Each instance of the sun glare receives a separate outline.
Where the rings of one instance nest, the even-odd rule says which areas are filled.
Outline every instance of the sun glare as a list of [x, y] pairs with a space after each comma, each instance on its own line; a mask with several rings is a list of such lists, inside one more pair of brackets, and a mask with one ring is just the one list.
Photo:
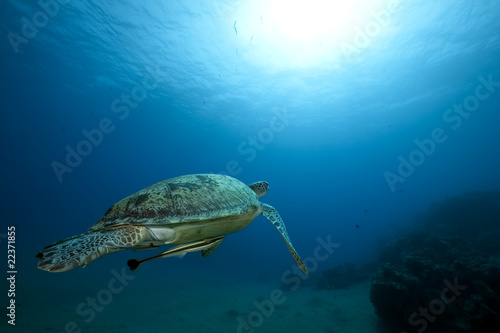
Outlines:
[[329, 34], [336, 28], [340, 27], [351, 18], [351, 9], [348, 1], [316, 0], [310, 0], [306, 1], [300, 0], [275, 0], [272, 5], [271, 14], [274, 18], [277, 28], [284, 34], [290, 37], [302, 40], [313, 40]]
[[[255, 65], [268, 68], [275, 71], [280, 69], [314, 67], [336, 67], [343, 61], [348, 61], [344, 51], [346, 44], [353, 45], [348, 47], [357, 51], [365, 49], [367, 45], [373, 42], [388, 28], [391, 15], [386, 9], [389, 3], [397, 0], [355, 0], [351, 1], [343, 0], [256, 0], [241, 3], [233, 13], [232, 21], [236, 44], [239, 54]], [[380, 16], [381, 11], [387, 13]], [[357, 41], [359, 45], [354, 45]]]

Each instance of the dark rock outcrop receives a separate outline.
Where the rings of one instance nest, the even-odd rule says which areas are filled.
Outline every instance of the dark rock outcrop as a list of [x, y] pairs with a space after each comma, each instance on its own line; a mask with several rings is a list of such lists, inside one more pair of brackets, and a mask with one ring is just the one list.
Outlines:
[[402, 236], [387, 246], [381, 255], [382, 263], [371, 284], [370, 298], [383, 322], [400, 331], [415, 332], [431, 331], [470, 332], [500, 332], [500, 261], [485, 255], [476, 249], [476, 245], [457, 235], [442, 235], [421, 231]]

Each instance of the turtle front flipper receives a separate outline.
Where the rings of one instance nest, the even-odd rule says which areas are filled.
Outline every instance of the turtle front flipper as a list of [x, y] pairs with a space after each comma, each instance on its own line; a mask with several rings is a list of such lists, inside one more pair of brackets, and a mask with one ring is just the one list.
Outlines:
[[279, 214], [275, 208], [265, 203], [261, 203], [261, 205], [263, 212], [262, 214], [276, 227], [281, 234], [285, 241], [290, 252], [297, 263], [300, 269], [306, 274], [308, 274], [307, 268], [294, 248], [291, 241], [289, 237], [284, 223]]
[[136, 259], [129, 259], [127, 263], [129, 267], [132, 271], [136, 270], [141, 264], [147, 261], [162, 258], [171, 257], [175, 256], [181, 258], [188, 252], [194, 252], [201, 251], [201, 255], [205, 257], [211, 254], [220, 244], [223, 240], [225, 236], [220, 236], [190, 243], [178, 245], [158, 254], [151, 257], [140, 260]]
[[38, 264], [38, 268], [51, 272], [62, 272], [70, 270], [79, 266], [86, 265], [104, 255], [114, 252], [133, 247], [147, 237], [148, 233], [145, 227], [126, 226], [118, 228], [87, 232], [58, 242], [45, 247], [36, 257], [40, 260]]

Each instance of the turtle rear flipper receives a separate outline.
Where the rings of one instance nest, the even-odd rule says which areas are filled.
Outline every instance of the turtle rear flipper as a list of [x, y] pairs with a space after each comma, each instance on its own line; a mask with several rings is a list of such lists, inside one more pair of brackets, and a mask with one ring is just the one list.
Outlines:
[[143, 227], [135, 227], [127, 226], [127, 227], [89, 232], [63, 240], [48, 246], [41, 251], [36, 257], [40, 260], [38, 264], [38, 268], [51, 272], [63, 272], [75, 268], [79, 266], [86, 265], [104, 255], [131, 247], [142, 241], [147, 235], [147, 230]]
[[279, 214], [275, 208], [265, 203], [261, 203], [261, 205], [263, 212], [262, 214], [276, 227], [281, 234], [285, 241], [290, 252], [297, 263], [300, 269], [306, 274], [308, 274], [307, 268], [294, 248], [291, 241], [289, 237], [284, 223]]

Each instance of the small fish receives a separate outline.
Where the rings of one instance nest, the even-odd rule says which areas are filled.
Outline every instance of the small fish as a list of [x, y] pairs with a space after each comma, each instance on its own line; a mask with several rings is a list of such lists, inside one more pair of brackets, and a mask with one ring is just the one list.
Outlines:
[[263, 24], [262, 14], [260, 17], [260, 23]]
[[252, 43], [253, 37], [253, 35], [251, 35], [250, 43], [251, 41]]
[[238, 32], [236, 28], [237, 20], [235, 20], [233, 27], [236, 34], [236, 36]]
[[364, 213], [367, 213], [369, 211], [366, 209], [364, 209]]
[[356, 228], [360, 228], [360, 226], [359, 225], [355, 225]]
[[224, 238], [223, 236], [218, 236], [220, 237], [211, 238], [191, 243], [178, 245], [158, 254], [148, 258], [139, 260], [133, 259], [129, 259], [127, 263], [129, 267], [132, 271], [138, 268], [144, 262], [156, 259], [170, 257], [176, 257], [180, 259], [186, 254], [193, 252], [202, 251], [202, 256], [207, 256], [213, 252], [220, 244]]

